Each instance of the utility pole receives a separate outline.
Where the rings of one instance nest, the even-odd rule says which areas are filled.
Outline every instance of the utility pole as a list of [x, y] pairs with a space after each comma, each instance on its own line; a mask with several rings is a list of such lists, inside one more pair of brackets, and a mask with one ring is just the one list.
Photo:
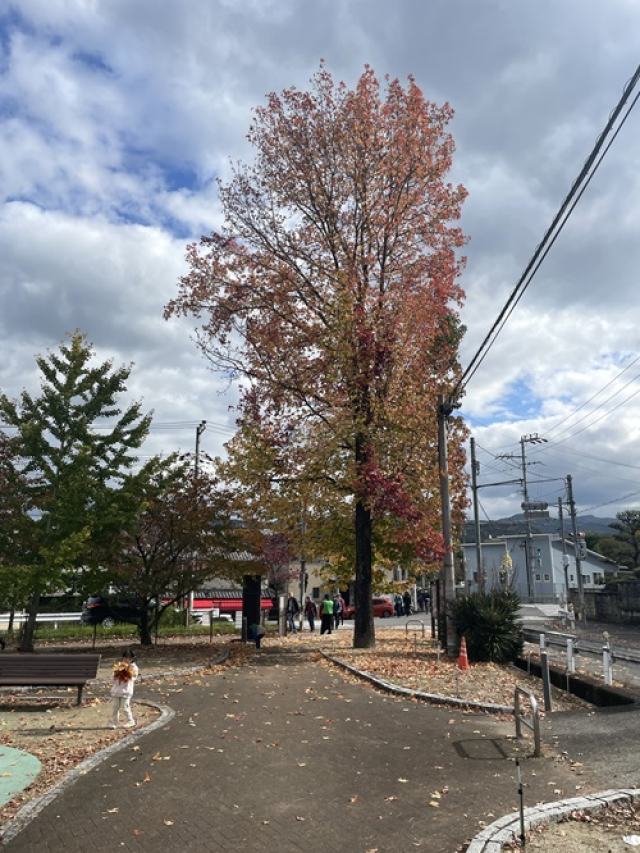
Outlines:
[[525, 527], [525, 560], [527, 585], [529, 601], [531, 602], [533, 598], [532, 591], [532, 559], [531, 536], [531, 529], [529, 515], [527, 507], [529, 500], [526, 476], [525, 437], [521, 437], [520, 441], [521, 445], [521, 460], [522, 470], [523, 492], [525, 508], [524, 507]]
[[[206, 427], [206, 421], [204, 419], [196, 428], [195, 456], [194, 467], [194, 483], [197, 483], [199, 472], [200, 442], [200, 438]], [[194, 592], [192, 588], [188, 595], [188, 604], [185, 622], [187, 628], [190, 624], [190, 620], [194, 602]], [[198, 561], [197, 554], [194, 553], [193, 559], [194, 567], [196, 570]]]
[[573, 496], [572, 479], [571, 475], [567, 475], [566, 481], [567, 487], [567, 500], [571, 519], [575, 561], [576, 567], [579, 597], [581, 616], [584, 621], [585, 616], [584, 611], [585, 604], [583, 583], [581, 565], [581, 558], [579, 550], [578, 541], [579, 540], [575, 505]]
[[484, 592], [484, 568], [482, 560], [482, 554], [480, 524], [478, 506], [478, 496], [477, 475], [479, 471], [479, 464], [476, 459], [475, 444], [475, 440], [472, 436], [470, 440], [471, 464], [472, 491], [473, 495], [473, 504], [475, 535], [475, 541], [476, 561], [478, 580], [478, 589], [480, 593]]
[[565, 592], [566, 600], [565, 605], [568, 610], [569, 598], [569, 576], [568, 574], [569, 558], [567, 553], [566, 542], [564, 527], [563, 508], [562, 498], [558, 497], [558, 508], [560, 528], [560, 532], [562, 547], [562, 562], [564, 574], [565, 586]]
[[306, 580], [306, 570], [305, 545], [306, 523], [305, 507], [303, 505], [301, 517], [301, 537], [300, 560], [300, 598], [299, 621], [299, 626], [301, 633], [303, 629], [304, 615]]
[[206, 420], [204, 420], [196, 427], [195, 459], [194, 470], [194, 476], [197, 481], [199, 471], [200, 443], [200, 438], [202, 434], [206, 428]]
[[455, 599], [455, 577], [453, 555], [452, 533], [448, 465], [447, 428], [447, 421], [453, 411], [454, 405], [450, 399], [445, 400], [443, 395], [438, 396], [438, 446], [440, 487], [442, 518], [442, 531], [444, 546], [444, 551], [442, 573], [444, 592], [444, 604], [443, 610], [446, 627], [446, 646], [447, 654], [452, 657], [455, 655], [457, 641], [453, 619], [447, 618], [446, 612], [447, 604]]
[[[530, 504], [527, 485], [526, 474], [526, 467], [525, 444], [539, 444], [546, 443], [547, 440], [538, 436], [538, 434], [532, 434], [528, 436], [522, 436], [520, 440], [521, 447], [520, 462], [521, 460], [523, 495], [524, 499], [522, 505], [524, 515], [525, 527], [525, 561], [527, 590], [529, 601], [533, 601], [532, 572], [533, 563], [532, 546], [532, 538], [530, 520]], [[503, 455], [498, 458], [508, 459], [514, 459], [514, 455]]]

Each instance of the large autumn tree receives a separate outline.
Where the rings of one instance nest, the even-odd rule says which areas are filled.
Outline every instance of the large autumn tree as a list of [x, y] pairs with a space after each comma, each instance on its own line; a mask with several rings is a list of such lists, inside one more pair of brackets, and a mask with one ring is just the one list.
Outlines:
[[[355, 546], [355, 647], [374, 645], [371, 597], [374, 528], [382, 519], [395, 518], [394, 535], [411, 542], [417, 554], [432, 557], [443, 549], [439, 531], [436, 394], [446, 393], [458, 371], [457, 350], [461, 333], [457, 312], [463, 295], [458, 284], [464, 238], [457, 224], [466, 190], [446, 182], [455, 145], [447, 129], [453, 110], [428, 102], [412, 77], [405, 86], [389, 78], [383, 87], [368, 66], [353, 89], [335, 82], [322, 64], [307, 92], [289, 88], [257, 109], [248, 137], [256, 153], [253, 164], [234, 164], [231, 181], [219, 184], [224, 223], [220, 231], [187, 248], [190, 273], [181, 280], [179, 295], [167, 306], [166, 315], [193, 314], [199, 321], [198, 343], [214, 368], [242, 382], [241, 424], [270, 448], [265, 458], [278, 482], [315, 482], [332, 487], [352, 512]], [[450, 430], [452, 460], [459, 460], [461, 429]]]

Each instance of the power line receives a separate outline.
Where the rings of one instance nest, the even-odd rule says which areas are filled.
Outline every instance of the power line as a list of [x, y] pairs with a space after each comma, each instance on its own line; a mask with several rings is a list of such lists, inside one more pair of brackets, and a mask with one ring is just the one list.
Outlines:
[[[568, 436], [560, 441], [558, 441], [558, 437], [562, 435], [566, 432], [574, 428], [601, 409], [601, 408], [620, 394], [628, 387], [640, 377], [640, 372], [633, 377], [619, 389], [615, 392], [593, 409], [585, 414], [575, 422], [567, 426], [556, 435], [553, 440], [558, 443], [561, 443], [569, 439], [588, 428], [592, 425], [596, 423], [603, 419], [629, 400], [639, 392], [636, 391], [620, 403], [615, 407], [607, 412], [601, 417], [594, 421], [593, 424], [589, 424], [581, 430]], [[602, 392], [607, 387], [612, 383], [610, 382], [601, 389], [594, 397], [590, 398], [592, 400], [596, 396]], [[578, 410], [572, 414], [576, 414]], [[549, 435], [546, 432], [545, 435]], [[637, 357], [640, 359], [640, 356]], [[571, 415], [567, 417], [571, 417]]]
[[[580, 411], [591, 402], [616, 381], [629, 369], [640, 360], [640, 353], [626, 367], [610, 380], [588, 399], [570, 413], [564, 417], [556, 424], [551, 427], [545, 434], [548, 439], [550, 434], [560, 427], [564, 423]], [[612, 397], [610, 397], [593, 410], [592, 413], [606, 403]], [[640, 374], [637, 374], [632, 381], [634, 381]], [[623, 390], [629, 383], [619, 390]], [[561, 434], [567, 430], [562, 430]], [[565, 429], [570, 429], [570, 426]]]
[[640, 93], [634, 99], [601, 156], [599, 156], [607, 138], [637, 83], [640, 78], [640, 64], [624, 88], [621, 98], [611, 114], [603, 130], [555, 216], [505, 304], [465, 371], [461, 375], [450, 396], [454, 400], [458, 398], [462, 390], [478, 369], [545, 258], [557, 239], [608, 151], [638, 100]]

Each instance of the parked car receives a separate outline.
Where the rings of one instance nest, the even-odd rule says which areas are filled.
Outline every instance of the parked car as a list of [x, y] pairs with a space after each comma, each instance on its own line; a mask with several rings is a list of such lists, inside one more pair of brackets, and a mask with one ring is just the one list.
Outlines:
[[[374, 617], [388, 618], [394, 615], [394, 608], [388, 599], [384, 598], [372, 598], [373, 613]], [[353, 618], [356, 611], [355, 605], [346, 605], [344, 613], [344, 618], [348, 619]]]
[[83, 624], [90, 625], [100, 624], [104, 627], [113, 627], [117, 622], [135, 624], [139, 624], [141, 620], [141, 607], [131, 600], [112, 598], [108, 598], [98, 595], [96, 596], [89, 596], [82, 606], [81, 620]]

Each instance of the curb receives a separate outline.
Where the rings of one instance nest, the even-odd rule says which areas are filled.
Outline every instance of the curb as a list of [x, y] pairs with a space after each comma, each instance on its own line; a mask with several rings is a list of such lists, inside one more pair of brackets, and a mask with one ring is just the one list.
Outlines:
[[[542, 823], [555, 823], [575, 810], [596, 811], [609, 805], [640, 800], [640, 789], [624, 789], [620, 790], [610, 790], [599, 793], [540, 805], [524, 810], [524, 824], [527, 831]], [[513, 813], [493, 822], [477, 835], [466, 849], [466, 853], [501, 853], [504, 844], [519, 839], [521, 832], [520, 817], [519, 813]]]
[[359, 670], [350, 664], [321, 650], [323, 657], [359, 677], [392, 694], [409, 698], [415, 698], [435, 704], [439, 704], [457, 708], [478, 710], [490, 713], [514, 714], [514, 707], [488, 703], [469, 701], [451, 697], [437, 695], [402, 687], [375, 676], [365, 671]]

